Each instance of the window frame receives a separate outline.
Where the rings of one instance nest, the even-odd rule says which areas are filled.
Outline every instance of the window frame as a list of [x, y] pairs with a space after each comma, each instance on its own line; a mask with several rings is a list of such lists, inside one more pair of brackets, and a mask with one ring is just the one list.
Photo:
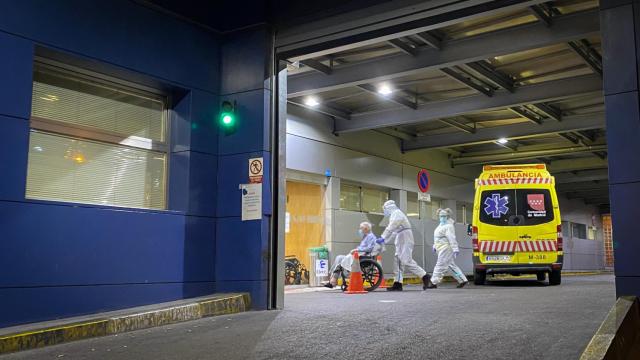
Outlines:
[[[350, 181], [341, 181], [340, 188], [341, 186], [340, 192], [342, 196], [342, 187], [345, 186], [356, 188], [358, 189], [359, 209], [355, 210], [342, 207], [342, 202], [340, 205], [340, 210], [357, 212], [369, 214], [383, 214], [381, 213], [365, 211], [364, 208], [364, 195], [363, 193], [365, 189], [370, 190], [382, 192], [387, 194], [387, 200], [391, 198], [390, 189], [378, 186], [352, 182]], [[384, 203], [380, 205], [382, 206]]]
[[[171, 148], [171, 98], [166, 92], [143, 85], [82, 68], [35, 55], [32, 72], [36, 73], [37, 67], [44, 67], [98, 87], [99, 86], [125, 93], [131, 95], [161, 102], [162, 106], [163, 137], [162, 141], [136, 136], [125, 136], [119, 133], [97, 128], [33, 116], [33, 98], [30, 105], [31, 109], [29, 121], [29, 139], [32, 132], [38, 132], [55, 136], [79, 139], [159, 153], [165, 155], [165, 167], [163, 176], [164, 188], [164, 206], [160, 208], [127, 206], [114, 204], [101, 204], [82, 202], [77, 202], [70, 200], [52, 200], [40, 198], [32, 198], [27, 196], [26, 187], [24, 195], [25, 200], [40, 202], [76, 204], [89, 207], [126, 208], [157, 212], [171, 211], [169, 205], [170, 184]], [[36, 80], [32, 79], [32, 86]]]

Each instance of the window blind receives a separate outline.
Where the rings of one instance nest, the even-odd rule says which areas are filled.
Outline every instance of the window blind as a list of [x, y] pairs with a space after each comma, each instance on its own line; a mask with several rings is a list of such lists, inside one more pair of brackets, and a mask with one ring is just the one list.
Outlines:
[[30, 138], [30, 143], [26, 194], [27, 198], [143, 208], [165, 209], [165, 184], [166, 154], [142, 149], [136, 149], [114, 144], [109, 144], [32, 131]]

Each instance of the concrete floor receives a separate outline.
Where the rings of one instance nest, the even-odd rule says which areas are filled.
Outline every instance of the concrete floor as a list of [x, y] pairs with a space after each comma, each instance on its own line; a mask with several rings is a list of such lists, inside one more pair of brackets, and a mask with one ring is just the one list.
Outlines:
[[87, 340], [3, 356], [1, 360], [18, 359], [318, 359], [401, 359], [577, 359], [615, 300], [613, 278], [609, 275], [564, 277], [562, 286], [550, 287], [532, 280], [496, 281], [487, 286], [455, 289], [453, 284], [444, 284], [441, 289], [424, 291], [411, 285], [404, 293], [376, 292], [364, 295], [347, 295], [334, 291], [287, 294], [285, 311], [253, 312], [207, 319], [113, 336]]

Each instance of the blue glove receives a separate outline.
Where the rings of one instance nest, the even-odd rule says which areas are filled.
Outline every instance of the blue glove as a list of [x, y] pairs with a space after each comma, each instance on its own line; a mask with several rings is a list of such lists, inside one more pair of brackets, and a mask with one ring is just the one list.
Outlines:
[[385, 243], [385, 239], [383, 238], [378, 238], [377, 240], [376, 238], [376, 243], [380, 244], [384, 244]]
[[433, 253], [436, 253], [437, 251], [436, 246], [435, 248], [435, 244], [432, 248]]
[[459, 253], [459, 251], [454, 251], [453, 253], [454, 259], [456, 259]]

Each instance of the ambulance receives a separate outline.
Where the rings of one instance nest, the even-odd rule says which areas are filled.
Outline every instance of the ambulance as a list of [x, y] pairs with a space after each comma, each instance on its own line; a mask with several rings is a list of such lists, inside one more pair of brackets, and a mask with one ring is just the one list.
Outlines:
[[550, 285], [559, 285], [561, 281], [561, 272], [563, 261], [563, 244], [560, 213], [555, 186], [554, 177], [550, 175], [544, 164], [529, 164], [525, 165], [487, 165], [483, 167], [483, 172], [475, 182], [475, 193], [472, 223], [470, 227], [473, 251], [474, 281], [476, 285], [484, 285], [487, 275], [500, 274], [510, 274], [518, 276], [522, 274], [536, 274], [539, 281], [544, 281], [547, 274]]

